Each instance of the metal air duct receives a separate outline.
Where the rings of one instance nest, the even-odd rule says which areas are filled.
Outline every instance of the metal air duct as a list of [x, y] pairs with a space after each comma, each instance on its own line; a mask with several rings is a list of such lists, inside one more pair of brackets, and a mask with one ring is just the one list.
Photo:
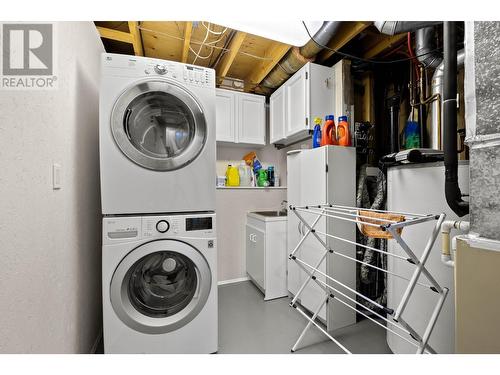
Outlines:
[[434, 27], [427, 27], [416, 30], [416, 46], [415, 53], [420, 63], [426, 68], [435, 68], [440, 65], [443, 59], [440, 52], [436, 50], [437, 46], [436, 42], [435, 29]]
[[326, 45], [337, 31], [343, 22], [337, 21], [328, 21], [323, 23], [322, 27], [317, 32], [310, 41], [300, 48], [294, 47], [287, 53], [263, 80], [261, 84], [265, 87], [273, 89], [278, 87], [282, 84], [292, 75], [308, 62], [313, 61], [315, 56], [324, 48], [319, 45]]
[[[431, 141], [430, 148], [437, 150], [442, 150], [442, 137], [443, 131], [441, 126], [442, 122], [441, 105], [441, 100], [443, 92], [444, 63], [441, 61], [440, 65], [436, 69], [433, 75], [431, 85], [431, 96], [439, 95], [440, 99], [432, 101], [431, 112]], [[465, 56], [465, 50], [463, 49], [457, 52], [457, 68], [461, 68], [464, 64]]]
[[436, 25], [442, 23], [442, 21], [375, 21], [374, 24], [377, 29], [382, 33], [388, 35], [394, 35], [402, 33], [411, 32], [415, 31], [419, 29]]

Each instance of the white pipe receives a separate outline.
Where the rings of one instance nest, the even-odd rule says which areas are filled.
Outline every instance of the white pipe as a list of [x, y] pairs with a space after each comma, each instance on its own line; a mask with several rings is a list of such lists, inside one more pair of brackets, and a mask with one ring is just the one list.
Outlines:
[[447, 220], [442, 223], [441, 228], [442, 240], [442, 244], [441, 259], [442, 263], [449, 267], [454, 267], [454, 261], [451, 256], [450, 241], [450, 233], [452, 229], [455, 229], [461, 233], [465, 233], [469, 232], [470, 228], [470, 223], [467, 221], [459, 221]]

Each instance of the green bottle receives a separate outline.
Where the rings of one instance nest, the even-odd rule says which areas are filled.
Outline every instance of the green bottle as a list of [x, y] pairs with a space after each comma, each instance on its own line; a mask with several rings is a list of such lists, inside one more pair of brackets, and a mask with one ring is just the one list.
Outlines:
[[257, 175], [257, 186], [262, 187], [266, 187], [270, 184], [269, 183], [267, 176], [267, 170], [266, 170], [262, 168], [258, 170]]

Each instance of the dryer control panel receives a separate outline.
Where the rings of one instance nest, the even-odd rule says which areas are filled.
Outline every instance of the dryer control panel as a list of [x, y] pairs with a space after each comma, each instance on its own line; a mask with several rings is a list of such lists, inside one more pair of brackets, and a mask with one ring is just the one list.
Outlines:
[[215, 220], [215, 214], [190, 214], [188, 215], [168, 215], [158, 216], [154, 215], [142, 216], [118, 217], [105, 217], [103, 220], [103, 243], [109, 243], [121, 242], [142, 239], [167, 238], [178, 237], [205, 238], [214, 238], [216, 233]]
[[215, 70], [199, 66], [170, 61], [144, 57], [115, 54], [103, 54], [103, 71], [113, 75], [119, 75], [141, 77], [152, 77], [157, 76], [172, 79], [185, 84], [200, 87], [215, 88]]

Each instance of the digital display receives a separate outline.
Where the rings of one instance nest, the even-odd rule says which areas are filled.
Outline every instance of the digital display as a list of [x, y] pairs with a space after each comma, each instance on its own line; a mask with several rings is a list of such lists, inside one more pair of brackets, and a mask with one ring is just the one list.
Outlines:
[[195, 218], [186, 218], [186, 231], [208, 230], [212, 230], [212, 217], [199, 217]]

